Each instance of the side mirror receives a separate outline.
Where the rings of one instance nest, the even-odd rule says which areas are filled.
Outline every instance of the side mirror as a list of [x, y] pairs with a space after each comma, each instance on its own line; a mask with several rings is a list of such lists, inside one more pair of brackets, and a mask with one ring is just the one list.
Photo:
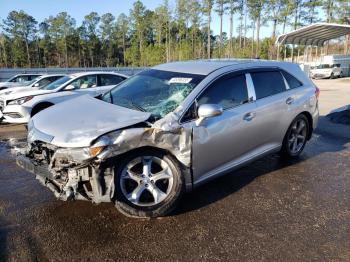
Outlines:
[[36, 85], [35, 83], [33, 87], [39, 87], [39, 83], [36, 83]]
[[69, 85], [64, 88], [65, 91], [74, 90], [75, 89], [74, 85], [70, 85], [72, 84]]
[[218, 116], [222, 114], [223, 112], [223, 108], [220, 106], [216, 104], [204, 104], [198, 107], [198, 119], [196, 122], [196, 126], [200, 126], [203, 121], [207, 118]]

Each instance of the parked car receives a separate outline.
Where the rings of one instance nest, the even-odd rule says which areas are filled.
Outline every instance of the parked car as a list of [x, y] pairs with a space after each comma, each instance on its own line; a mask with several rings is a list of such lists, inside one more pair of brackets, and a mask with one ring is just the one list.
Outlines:
[[141, 72], [118, 85], [98, 99], [88, 96], [81, 96], [48, 109], [33, 117], [28, 126], [28, 154], [17, 159], [18, 165], [31, 172], [61, 200], [75, 199], [90, 200], [96, 203], [112, 201], [123, 214], [135, 217], [154, 217], [166, 215], [174, 208], [185, 191], [191, 190], [201, 184], [271, 153], [280, 152], [287, 157], [296, 157], [301, 154], [318, 121], [318, 100], [319, 90], [296, 64], [259, 60], [207, 61], [192, 61], [163, 64]]
[[0, 82], [0, 90], [1, 90], [17, 86], [21, 86], [29, 84], [30, 81], [42, 75], [43, 74], [18, 74], [10, 78], [4, 82]]
[[0, 91], [0, 96], [5, 95], [7, 95], [11, 93], [23, 91], [34, 90], [39, 89], [55, 81], [64, 76], [66, 75], [62, 74], [51, 74], [49, 75], [44, 75], [37, 77], [30, 81], [24, 82], [27, 84], [26, 85], [14, 87], [3, 90]]
[[310, 74], [311, 78], [317, 79], [318, 78], [328, 78], [332, 79], [335, 78], [339, 78], [343, 76], [343, 74], [342, 69], [340, 64], [321, 64], [319, 65], [314, 67], [310, 70]]
[[85, 72], [83, 73], [78, 73], [65, 76], [39, 89], [23, 91], [0, 96], [0, 120], [3, 116], [3, 123], [27, 123], [32, 116], [45, 109], [51, 106], [64, 101], [81, 95], [88, 94], [92, 96], [97, 96], [104, 93], [128, 77], [120, 74], [109, 72]]

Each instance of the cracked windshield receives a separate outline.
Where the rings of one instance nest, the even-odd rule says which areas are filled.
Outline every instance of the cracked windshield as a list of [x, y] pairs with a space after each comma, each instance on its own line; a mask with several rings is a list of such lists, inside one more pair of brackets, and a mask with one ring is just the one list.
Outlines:
[[175, 110], [179, 105], [190, 93], [195, 87], [205, 76], [201, 75], [190, 74], [157, 70], [152, 69], [150, 70], [146, 70], [118, 85], [108, 93], [104, 95], [102, 99], [107, 102], [120, 106], [151, 113], [155, 116], [159, 117], [163, 117], [167, 114]]

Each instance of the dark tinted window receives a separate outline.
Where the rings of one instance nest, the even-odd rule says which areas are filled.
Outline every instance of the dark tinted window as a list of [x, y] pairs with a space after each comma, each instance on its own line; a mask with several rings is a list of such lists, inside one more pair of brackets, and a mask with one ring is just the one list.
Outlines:
[[64, 76], [52, 76], [54, 77], [49, 77], [50, 82], [53, 82], [63, 77]]
[[290, 74], [286, 72], [283, 72], [283, 74], [290, 88], [291, 89], [292, 89], [302, 86], [302, 83], [300, 81]]
[[42, 87], [47, 85], [48, 84], [52, 82], [51, 80], [50, 82], [50, 78], [44, 78], [40, 80], [33, 86], [36, 87]]
[[110, 75], [100, 75], [100, 86], [116, 85], [117, 84], [124, 80], [126, 78], [120, 77], [122, 76]]
[[255, 89], [256, 94], [256, 98], [259, 99], [280, 93], [286, 90], [284, 80], [280, 72], [278, 71], [268, 71], [263, 72], [252, 72], [251, 75]]
[[198, 101], [198, 105], [205, 104], [216, 104], [221, 105], [224, 109], [240, 105], [248, 101], [248, 95], [246, 83], [245, 75], [236, 75], [232, 76], [232, 75], [225, 76], [216, 81], [207, 89], [204, 92], [200, 97]]

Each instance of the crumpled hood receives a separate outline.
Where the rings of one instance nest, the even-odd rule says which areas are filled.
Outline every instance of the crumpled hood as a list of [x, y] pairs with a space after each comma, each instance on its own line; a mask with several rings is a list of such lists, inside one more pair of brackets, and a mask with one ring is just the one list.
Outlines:
[[92, 141], [98, 137], [106, 133], [142, 122], [147, 120], [151, 114], [114, 105], [94, 98], [88, 95], [84, 95], [58, 104], [39, 113], [33, 117], [33, 123], [34, 129], [39, 133], [43, 133], [49, 137], [53, 137], [51, 141], [45, 141], [59, 147], [86, 147], [90, 146]]
[[40, 89], [38, 90], [30, 88], [27, 88], [27, 89], [16, 92], [13, 92], [7, 95], [3, 96], [2, 97], [8, 101], [11, 100], [13, 100], [29, 96], [34, 96], [46, 94], [56, 92], [53, 90], [44, 90]]

